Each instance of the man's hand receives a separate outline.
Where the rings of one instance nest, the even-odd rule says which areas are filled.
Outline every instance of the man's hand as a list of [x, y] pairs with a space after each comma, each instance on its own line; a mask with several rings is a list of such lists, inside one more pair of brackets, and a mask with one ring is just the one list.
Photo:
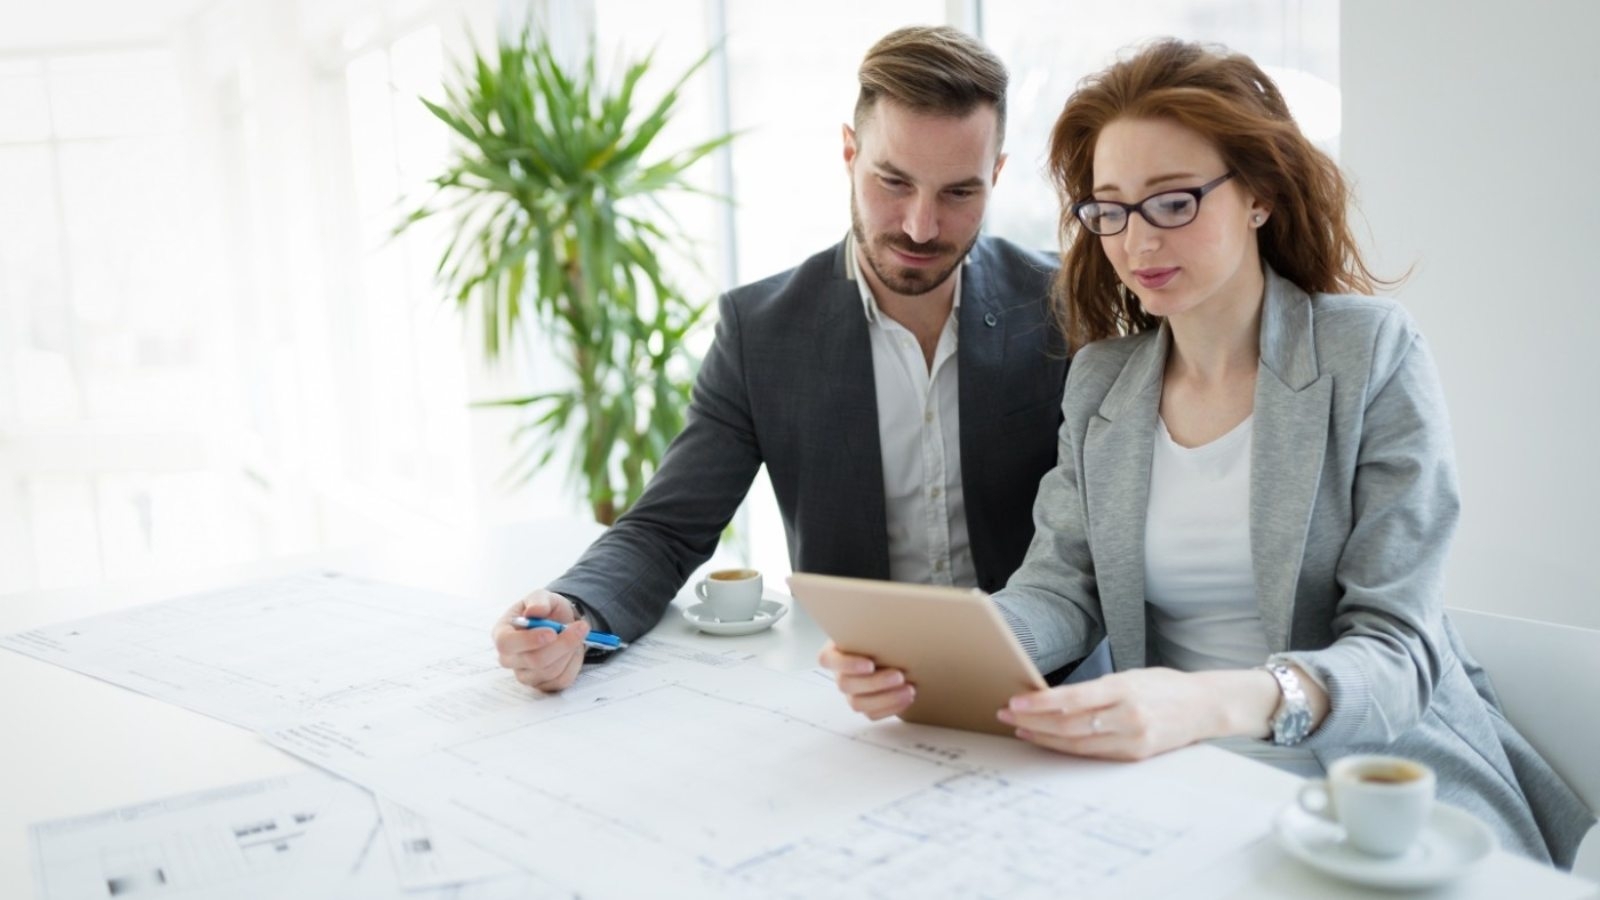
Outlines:
[[[541, 691], [556, 692], [571, 686], [582, 667], [586, 650], [584, 641], [591, 629], [587, 622], [578, 621], [572, 603], [563, 595], [540, 589], [512, 606], [493, 626], [491, 637], [498, 652], [500, 665], [512, 670], [519, 682]], [[548, 628], [519, 629], [510, 623], [516, 617], [543, 618], [570, 624], [559, 634]]]
[[844, 693], [851, 707], [874, 721], [901, 713], [910, 706], [915, 697], [915, 687], [907, 683], [904, 671], [893, 668], [879, 668], [871, 658], [844, 653], [830, 640], [819, 654], [819, 663], [834, 673], [840, 690]]

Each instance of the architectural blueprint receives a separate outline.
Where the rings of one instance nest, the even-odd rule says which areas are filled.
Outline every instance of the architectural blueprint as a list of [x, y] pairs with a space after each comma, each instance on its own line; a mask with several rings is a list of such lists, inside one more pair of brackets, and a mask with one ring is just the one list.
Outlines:
[[430, 821], [406, 808], [380, 797], [376, 798], [382, 824], [382, 834], [400, 886], [407, 891], [504, 879], [519, 872], [517, 867], [447, 832], [440, 832]]
[[[533, 693], [498, 668], [483, 627], [496, 613], [440, 595], [315, 573], [186, 598], [0, 638], [0, 645], [250, 728], [278, 746], [385, 798], [389, 831], [369, 797], [362, 813], [317, 818], [362, 823], [328, 831], [339, 841], [268, 841], [271, 853], [246, 854], [201, 827], [176, 826], [172, 811], [158, 802], [131, 816], [46, 824], [35, 834], [41, 878], [94, 871], [97, 887], [169, 884], [200, 869], [177, 860], [185, 847], [238, 883], [284, 888], [271, 863], [285, 853], [319, 861], [296, 872], [346, 866], [341, 897], [389, 896], [398, 889], [477, 879], [438, 896], [487, 897], [536, 877], [540, 895], [921, 897], [1162, 896], [1189, 873], [1261, 837], [1273, 810], [1252, 811], [1224, 787], [1229, 772], [1257, 765], [1211, 748], [1193, 748], [1132, 766], [1073, 759], [1006, 738], [891, 722], [873, 724], [851, 712], [829, 680], [813, 671], [787, 675], [744, 662], [744, 656], [647, 639], [606, 665], [587, 667], [576, 686], [556, 696]], [[282, 889], [278, 895], [330, 896], [309, 885]], [[536, 874], [504, 877], [505, 862]], [[267, 838], [288, 834], [280, 815]], [[174, 810], [205, 806], [179, 797]], [[461, 847], [460, 838], [504, 862]]]
[[[484, 627], [497, 613], [445, 595], [322, 573], [308, 573], [150, 604], [125, 611], [2, 636], [1, 646], [260, 732], [314, 714], [338, 715], [392, 703], [409, 706], [448, 735], [458, 720], [489, 720], [537, 705], [548, 698], [515, 682], [496, 664]], [[383, 832], [403, 887], [410, 889], [477, 881], [504, 875], [509, 865], [393, 803], [382, 804]], [[610, 664], [585, 668], [579, 681], [594, 685], [679, 660], [705, 666], [733, 666], [747, 657], [741, 652], [714, 653], [648, 638]], [[140, 876], [129, 876], [123, 886], [129, 891]]]
[[539, 845], [542, 874], [588, 896], [970, 897], [975, 896], [1161, 896], [1186, 874], [1258, 838], [1270, 811], [1219, 820], [1205, 811], [1241, 801], [1210, 784], [1225, 767], [1254, 765], [1209, 748], [1195, 748], [1134, 766], [1072, 760], [1013, 740], [899, 723], [871, 725], [848, 711], [830, 684], [809, 674], [787, 675], [749, 665], [727, 668], [676, 662], [571, 690], [545, 704], [457, 719], [447, 727], [403, 706], [311, 720], [267, 734], [275, 744], [416, 809], [443, 826], [507, 857]]
[[[448, 716], [474, 704], [520, 708], [542, 696], [504, 676], [488, 642], [488, 627], [500, 610], [446, 595], [326, 573], [307, 573], [154, 603], [123, 611], [0, 636], [0, 646], [259, 732], [310, 715], [335, 714], [393, 701], [429, 705]], [[648, 639], [610, 665], [587, 667], [581, 677], [595, 683], [671, 659], [689, 659], [708, 664], [734, 664], [746, 654], [719, 655]]]
[[[30, 828], [40, 900], [101, 900], [106, 897], [195, 899], [224, 897], [250, 900], [276, 898], [395, 898], [405, 887], [385, 848], [384, 832], [369, 794], [349, 783], [321, 773], [309, 772], [150, 802], [97, 814], [37, 824]], [[528, 874], [513, 870], [471, 885], [406, 893], [417, 900], [499, 900], [503, 898], [566, 898], [571, 896]]]

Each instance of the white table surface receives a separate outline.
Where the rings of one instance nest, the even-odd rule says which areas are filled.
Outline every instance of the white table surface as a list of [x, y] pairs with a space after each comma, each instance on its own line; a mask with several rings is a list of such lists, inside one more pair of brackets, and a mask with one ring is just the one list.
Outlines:
[[[28, 827], [33, 822], [92, 813], [144, 801], [305, 770], [306, 765], [263, 742], [253, 733], [36, 660], [0, 649], [0, 898], [33, 896]], [[598, 527], [546, 520], [414, 544], [278, 560], [127, 585], [0, 596], [0, 633], [8, 633], [272, 575], [328, 568], [399, 584], [469, 596], [502, 598], [507, 605], [559, 573], [598, 532]], [[1291, 859], [1266, 838], [1217, 864], [1193, 892], [1248, 900], [1291, 897], [1312, 899], [1375, 896], [1551, 900], [1600, 896], [1598, 887], [1501, 851], [1463, 880], [1436, 890], [1402, 894], [1376, 893], [1328, 878]], [[791, 671], [811, 668], [825, 635], [798, 607], [769, 631], [743, 637], [713, 637], [697, 633], [674, 608], [653, 633], [658, 636], [750, 651], [766, 666]], [[1294, 796], [1299, 780], [1261, 765], [1250, 781], [1233, 788], [1286, 804]], [[490, 651], [485, 621], [485, 653]]]

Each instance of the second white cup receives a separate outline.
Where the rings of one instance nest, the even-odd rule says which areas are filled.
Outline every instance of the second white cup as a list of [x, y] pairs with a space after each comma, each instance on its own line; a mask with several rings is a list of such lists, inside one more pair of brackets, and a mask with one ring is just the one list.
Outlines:
[[760, 572], [752, 569], [724, 569], [714, 571], [696, 585], [695, 593], [704, 602], [710, 616], [722, 622], [748, 621], [754, 618], [762, 598], [763, 580]]
[[1414, 760], [1394, 756], [1356, 755], [1337, 760], [1328, 768], [1326, 780], [1310, 781], [1299, 792], [1299, 804], [1309, 812], [1342, 825], [1350, 846], [1374, 856], [1395, 857], [1404, 854], [1416, 841], [1428, 820], [1435, 797], [1436, 779], [1433, 769]]

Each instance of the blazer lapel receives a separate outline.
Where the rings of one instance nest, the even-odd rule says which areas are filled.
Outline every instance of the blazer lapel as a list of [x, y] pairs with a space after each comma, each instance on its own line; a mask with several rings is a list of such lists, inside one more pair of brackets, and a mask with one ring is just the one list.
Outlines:
[[1134, 351], [1105, 397], [1096, 416], [1087, 423], [1080, 480], [1088, 508], [1088, 524], [1092, 545], [1111, 550], [1095, 554], [1095, 574], [1116, 671], [1145, 666], [1147, 657], [1144, 566], [1144, 547], [1150, 471], [1164, 368], [1170, 337], [1164, 323], [1156, 335]]
[[1268, 268], [1261, 331], [1261, 358], [1254, 399], [1255, 424], [1251, 458], [1250, 525], [1252, 560], [1256, 598], [1269, 649], [1274, 653], [1288, 650], [1296, 588], [1325, 453], [1332, 400], [1332, 377], [1320, 374], [1315, 351], [1310, 297]]
[[817, 371], [823, 373], [824, 396], [822, 402], [824, 417], [814, 425], [839, 438], [843, 452], [844, 482], [830, 487], [858, 498], [860, 514], [835, 526], [855, 533], [855, 544], [861, 548], [867, 572], [876, 571], [879, 578], [889, 578], [889, 562], [882, 452], [879, 435], [876, 387], [870, 339], [858, 285], [848, 277], [843, 258], [851, 244], [847, 239], [836, 254], [833, 279], [817, 288], [813, 334]]
[[[989, 275], [989, 266], [983, 264], [981, 245], [973, 250], [971, 264], [965, 265], [961, 274], [961, 302], [957, 312], [957, 358], [959, 362], [958, 397], [960, 440], [963, 470], [977, 470], [997, 432], [1003, 408], [1003, 389], [1001, 376], [1004, 370], [1006, 335], [1006, 319], [1000, 300], [995, 296]], [[969, 507], [983, 498], [968, 496], [966, 502]]]

